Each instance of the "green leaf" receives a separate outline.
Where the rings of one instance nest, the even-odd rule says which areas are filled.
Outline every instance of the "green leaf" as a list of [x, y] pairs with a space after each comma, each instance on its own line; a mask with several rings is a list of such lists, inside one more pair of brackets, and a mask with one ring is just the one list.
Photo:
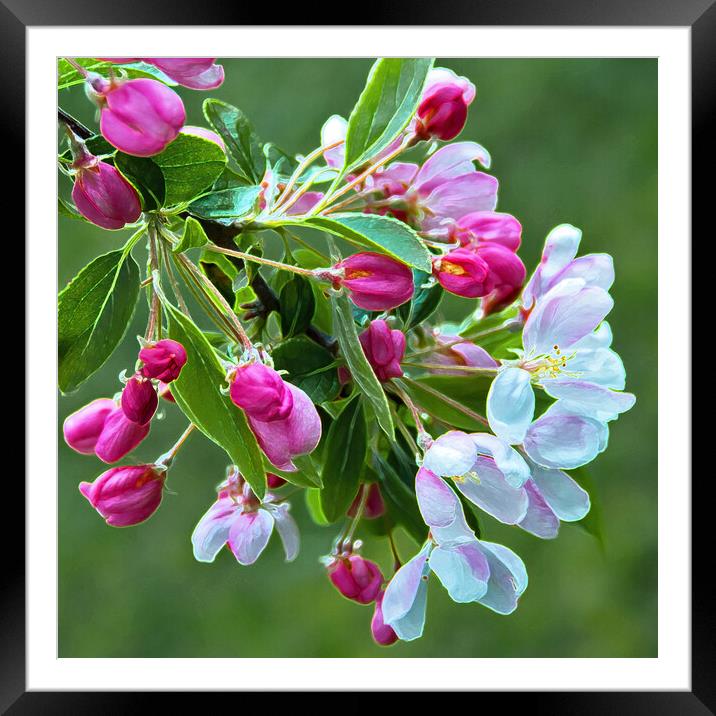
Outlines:
[[[140, 78], [156, 79], [170, 86], [178, 85], [160, 70], [152, 65], [144, 62], [139, 62], [122, 65], [114, 65], [110, 62], [99, 60], [95, 58], [75, 58], [75, 61], [87, 70], [107, 75], [112, 67], [131, 79]], [[67, 60], [60, 58], [58, 62], [58, 90], [62, 90], [78, 84], [83, 84], [85, 80]]]
[[266, 162], [262, 152], [260, 142], [254, 131], [250, 122], [241, 110], [227, 103], [214, 99], [206, 99], [203, 105], [203, 111], [207, 120], [224, 141], [231, 160], [231, 168], [242, 176], [251, 184], [259, 184], [263, 176]]
[[126, 179], [135, 187], [142, 197], [142, 204], [145, 211], [154, 210], [164, 205], [165, 191], [165, 181], [163, 173], [157, 164], [150, 158], [137, 157], [117, 152], [114, 158], [114, 165]]
[[188, 217], [185, 222], [182, 237], [179, 243], [173, 249], [173, 253], [180, 253], [192, 248], [198, 248], [207, 244], [209, 240], [203, 228], [199, 222], [191, 217]]
[[169, 206], [188, 201], [196, 197], [216, 180], [224, 170], [226, 163], [226, 157], [222, 149], [214, 142], [192, 135], [180, 133], [162, 152], [152, 158], [163, 173], [165, 185], [164, 205]]
[[332, 522], [340, 518], [350, 506], [356, 495], [367, 448], [367, 428], [361, 399], [357, 398], [351, 401], [331, 425], [326, 441], [322, 474], [323, 486], [320, 503], [326, 518]]
[[414, 271], [414, 283], [416, 287], [415, 293], [411, 301], [399, 307], [398, 311], [404, 322], [404, 331], [419, 325], [430, 317], [437, 309], [443, 297], [444, 292], [440, 284], [436, 283], [428, 288], [422, 288], [422, 285], [428, 280], [429, 276], [422, 272]]
[[301, 336], [280, 342], [273, 350], [272, 355], [275, 369], [288, 371], [284, 378], [306, 393], [316, 405], [331, 400], [338, 394], [340, 387], [334, 357], [327, 349], [304, 336]]
[[[118, 152], [115, 158], [115, 165], [141, 192], [145, 200], [145, 209], [169, 206], [191, 201], [214, 183], [224, 170], [226, 163], [226, 157], [222, 149], [214, 142], [192, 135], [180, 133], [162, 152], [150, 158], [135, 157]], [[154, 206], [148, 206], [147, 201], [150, 196], [154, 201]]]
[[315, 523], [321, 526], [326, 526], [330, 524], [330, 522], [326, 517], [321, 507], [320, 500], [320, 496], [321, 490], [316, 488], [310, 488], [305, 491], [305, 496], [307, 508], [310, 516]]
[[60, 390], [64, 393], [74, 390], [104, 364], [123, 337], [131, 320], [139, 291], [139, 267], [127, 250], [117, 250], [98, 257], [80, 271], [58, 295], [58, 381]]
[[407, 125], [418, 107], [426, 77], [433, 64], [433, 60], [426, 58], [380, 58], [374, 64], [369, 74], [366, 85], [349, 118], [345, 145], [346, 151], [344, 173], [350, 169], [361, 165], [387, 147]]
[[278, 469], [267, 460], [265, 462], [267, 472], [275, 474], [283, 478], [288, 482], [299, 487], [310, 488], [321, 488], [323, 485], [321, 477], [316, 467], [311, 455], [302, 455], [292, 458], [292, 461], [298, 469], [292, 472], [283, 471]]
[[585, 517], [573, 524], [577, 525], [596, 538], [599, 543], [603, 551], [605, 547], [604, 525], [601, 500], [598, 493], [597, 486], [588, 467], [580, 467], [566, 472], [589, 494], [591, 506], [589, 511]]
[[58, 198], [58, 215], [77, 220], [87, 221], [84, 216], [77, 211], [73, 204], [59, 197]]
[[261, 191], [261, 186], [243, 186], [225, 189], [208, 194], [196, 200], [189, 205], [188, 211], [203, 218], [215, 220], [229, 220], [233, 221], [247, 215], [254, 210]]
[[359, 342], [355, 324], [353, 319], [352, 304], [345, 294], [334, 297], [332, 301], [334, 330], [342, 352], [353, 378], [365, 397], [370, 403], [375, 413], [379, 425], [390, 439], [394, 440], [394, 425], [385, 393], [366, 357]]
[[380, 489], [390, 515], [396, 522], [404, 527], [406, 531], [418, 544], [422, 544], [426, 539], [428, 530], [419, 511], [414, 490], [404, 483], [398, 474], [385, 458], [377, 453], [373, 453], [373, 463], [376, 473], [380, 479]]
[[222, 394], [221, 389], [226, 387], [225, 373], [214, 350], [206, 338], [190, 319], [169, 304], [165, 302], [169, 320], [169, 336], [182, 344], [187, 352], [187, 361], [179, 377], [171, 385], [172, 394], [184, 414], [210, 439], [225, 450], [259, 499], [263, 499], [266, 488], [264, 457], [242, 411], [232, 403], [227, 395]]
[[379, 215], [356, 213], [336, 213], [329, 217], [315, 216], [283, 223], [293, 223], [325, 231], [342, 238], [357, 246], [387, 254], [418, 270], [428, 273], [432, 270], [431, 255], [415, 231], [406, 224], [392, 217]]
[[315, 299], [310, 282], [299, 275], [293, 275], [282, 287], [279, 296], [281, 323], [281, 330], [284, 338], [288, 338], [305, 332], [312, 320], [315, 307]]
[[[199, 260], [199, 266], [201, 270], [218, 290], [229, 305], [234, 307], [235, 299], [234, 282], [239, 275], [239, 269], [230, 261], [226, 255], [208, 250], [204, 250]], [[211, 297], [212, 301], [216, 302], [215, 298]], [[217, 306], [221, 307], [217, 302]]]

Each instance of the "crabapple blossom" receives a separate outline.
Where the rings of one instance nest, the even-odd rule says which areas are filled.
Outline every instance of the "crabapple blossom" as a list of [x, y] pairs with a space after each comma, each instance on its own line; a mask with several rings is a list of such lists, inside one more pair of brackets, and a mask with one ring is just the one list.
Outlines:
[[368, 604], [373, 602], [381, 590], [384, 579], [379, 567], [373, 562], [357, 554], [345, 555], [341, 554], [334, 556], [327, 566], [329, 579], [339, 592], [347, 598], [362, 604]]
[[187, 352], [180, 342], [169, 339], [164, 339], [146, 345], [139, 351], [139, 359], [143, 364], [141, 370], [142, 375], [148, 378], [156, 379], [164, 383], [170, 383], [178, 378], [187, 360]]
[[367, 358], [379, 380], [383, 382], [403, 375], [400, 363], [403, 357], [406, 345], [405, 336], [402, 332], [396, 329], [390, 329], [386, 321], [377, 318], [369, 324], [368, 328], [359, 335], [359, 341]]
[[84, 163], [78, 167], [72, 191], [72, 198], [77, 209], [87, 220], [105, 229], [117, 230], [137, 221], [141, 214], [141, 203], [138, 193], [113, 165], [94, 159], [97, 161]]
[[121, 397], [121, 406], [126, 418], [142, 426], [151, 420], [158, 406], [158, 398], [156, 389], [150, 380], [138, 373], [131, 377], [125, 385]]
[[109, 469], [91, 483], [81, 482], [78, 489], [110, 526], [123, 527], [135, 525], [146, 520], [154, 513], [161, 503], [166, 472], [166, 468], [160, 465], [145, 464], [133, 466], [122, 466]]
[[382, 608], [384, 593], [382, 591], [375, 597], [374, 613], [371, 622], [371, 633], [374, 640], [379, 646], [389, 646], [398, 641], [398, 637], [394, 630], [389, 625], [385, 624]]
[[449, 370], [449, 366], [460, 366], [484, 368], [497, 368], [500, 364], [492, 358], [486, 350], [472, 342], [454, 335], [437, 333], [436, 338], [437, 345], [434, 353], [430, 354], [429, 363], [445, 365], [446, 370], [434, 368], [430, 371], [437, 374], [464, 376], [466, 374], [459, 370]]
[[283, 544], [287, 562], [294, 560], [299, 552], [299, 533], [295, 522], [289, 513], [289, 503], [281, 502], [271, 493], [267, 493], [263, 501], [259, 501], [237, 470], [233, 468], [226, 481], [219, 486], [217, 500], [198, 522], [191, 537], [195, 559], [202, 562], [212, 562], [223, 546], [228, 545], [239, 564], [250, 565], [256, 561], [265, 548], [275, 527]]
[[122, 152], [135, 156], [146, 157], [158, 154], [177, 136], [184, 125], [186, 116], [182, 100], [171, 88], [156, 80], [145, 78], [126, 80], [106, 80], [96, 75], [90, 75], [89, 80], [95, 98], [100, 108], [100, 130], [105, 139]]
[[428, 75], [416, 116], [413, 131], [416, 137], [422, 139], [436, 138], [445, 141], [453, 139], [461, 132], [466, 122], [468, 107], [475, 98], [475, 87], [467, 78], [458, 76], [447, 68], [434, 68]]
[[414, 287], [412, 270], [403, 263], [385, 255], [372, 252], [363, 252], [352, 255], [336, 264], [333, 268], [339, 274], [333, 278], [335, 285], [345, 287], [348, 291], [351, 299], [358, 307], [372, 311], [383, 311], [393, 309], [409, 300], [413, 295]]
[[266, 422], [286, 419], [293, 409], [293, 395], [288, 386], [273, 368], [258, 362], [250, 362], [236, 368], [231, 377], [230, 396], [233, 403], [244, 410], [251, 418]]

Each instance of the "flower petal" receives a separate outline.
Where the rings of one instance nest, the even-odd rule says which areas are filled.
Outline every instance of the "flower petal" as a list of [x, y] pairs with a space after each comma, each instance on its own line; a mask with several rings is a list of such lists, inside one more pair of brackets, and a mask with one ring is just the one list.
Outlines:
[[577, 380], [553, 380], [544, 382], [544, 389], [551, 396], [564, 403], [566, 408], [576, 413], [604, 422], [616, 419], [620, 413], [625, 412], [632, 408], [636, 400], [635, 396], [630, 393], [615, 391], [593, 383]]
[[230, 498], [223, 498], [214, 503], [198, 522], [192, 534], [191, 538], [195, 558], [201, 562], [213, 562], [218, 553], [228, 540], [230, 528], [241, 513], [241, 508]]
[[268, 543], [274, 524], [274, 517], [266, 509], [259, 509], [253, 512], [243, 513], [235, 520], [229, 532], [229, 545], [238, 562], [243, 565], [253, 564], [258, 558]]
[[423, 467], [441, 476], [457, 476], [462, 475], [469, 471], [474, 463], [477, 454], [474, 443], [469, 435], [459, 431], [450, 431], [437, 438], [427, 450], [423, 462]]
[[488, 392], [487, 403], [487, 416], [491, 428], [498, 437], [510, 444], [521, 444], [534, 415], [535, 398], [532, 386], [530, 373], [520, 368], [514, 367], [508, 367], [501, 371], [493, 381]]
[[494, 458], [497, 468], [501, 471], [509, 485], [516, 488], [521, 486], [530, 478], [530, 468], [520, 453], [504, 441], [499, 438], [487, 433], [472, 433], [471, 437], [479, 454]]
[[503, 474], [491, 458], [479, 457], [474, 467], [475, 477], [468, 475], [461, 479], [456, 481], [456, 487], [473, 503], [500, 521], [507, 524], [517, 524], [524, 518], [528, 505], [528, 498], [523, 488], [516, 488], [507, 483]]
[[527, 355], [538, 355], [550, 353], [556, 344], [563, 352], [593, 331], [596, 327], [612, 309], [614, 301], [606, 291], [597, 287], [587, 287], [582, 279], [569, 279], [560, 282], [539, 300], [526, 321], [523, 332], [523, 343]]
[[528, 579], [525, 565], [516, 554], [506, 547], [495, 543], [479, 541], [488, 562], [490, 569], [490, 577], [487, 593], [477, 601], [500, 614], [508, 614], [514, 611], [518, 604], [518, 599], [527, 587]]
[[589, 494], [582, 488], [567, 474], [559, 470], [546, 469], [534, 464], [532, 470], [532, 478], [543, 498], [558, 518], [563, 521], [576, 521], [582, 519], [590, 511], [590, 501]]
[[298, 555], [300, 544], [300, 537], [297, 525], [295, 521], [289, 512], [289, 503], [282, 503], [277, 505], [266, 505], [266, 509], [270, 511], [275, 521], [275, 526], [283, 545], [287, 563], [293, 561]]
[[474, 602], [487, 592], [490, 573], [487, 559], [476, 542], [469, 543], [447, 548], [437, 547], [430, 553], [429, 564], [431, 569], [435, 573], [454, 601], [460, 603]]
[[533, 482], [529, 481], [525, 486], [526, 493], [529, 498], [529, 506], [525, 516], [518, 525], [523, 529], [543, 539], [551, 539], [557, 537], [560, 523], [557, 517], [545, 501]]
[[449, 179], [466, 175], [475, 172], [473, 161], [477, 161], [489, 169], [490, 159], [489, 154], [485, 148], [474, 142], [456, 142], [443, 147], [430, 156], [421, 167], [415, 179], [414, 187], [420, 194], [424, 196], [431, 192], [435, 187]]
[[458, 498], [446, 483], [439, 477], [429, 470], [421, 467], [416, 476], [416, 494], [419, 508], [425, 522], [429, 527], [446, 527], [454, 521], [459, 504]]
[[420, 552], [397, 571], [385, 590], [382, 605], [384, 623], [392, 627], [401, 640], [408, 641], [421, 637], [424, 626], [427, 597], [427, 577], [430, 570], [427, 561], [432, 545], [428, 542], [423, 547]]
[[530, 426], [525, 437], [523, 445], [529, 457], [540, 466], [551, 468], [572, 469], [588, 463], [595, 458], [600, 451], [603, 433], [602, 424], [590, 418], [568, 413], [558, 414], [548, 411]]

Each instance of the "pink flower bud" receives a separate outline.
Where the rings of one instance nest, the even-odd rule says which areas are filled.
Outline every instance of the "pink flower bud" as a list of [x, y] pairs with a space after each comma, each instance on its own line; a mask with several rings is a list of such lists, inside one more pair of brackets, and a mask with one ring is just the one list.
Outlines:
[[382, 608], [382, 604], [384, 593], [382, 591], [376, 596], [374, 612], [371, 622], [371, 631], [373, 639], [378, 645], [385, 646], [389, 646], [393, 644], [398, 640], [398, 636], [392, 628], [384, 622]]
[[149, 423], [157, 409], [158, 401], [157, 393], [151, 381], [140, 374], [136, 374], [126, 383], [121, 396], [121, 406], [125, 416], [133, 422], [142, 425]]
[[123, 228], [125, 224], [137, 221], [141, 213], [141, 205], [139, 196], [134, 188], [119, 172], [115, 167], [98, 160], [94, 165], [79, 168], [72, 191], [72, 198], [79, 212], [89, 221], [105, 229], [115, 230]]
[[361, 486], [353, 502], [346, 513], [350, 517], [355, 517], [361, 500], [363, 490], [368, 489], [368, 494], [362, 516], [366, 519], [375, 519], [381, 516], [385, 513], [385, 505], [382, 498], [379, 487], [375, 482], [367, 486]]
[[69, 447], [82, 454], [93, 454], [98, 440], [108, 416], [116, 407], [115, 403], [109, 398], [100, 398], [79, 409], [66, 418], [63, 425], [64, 438]]
[[271, 473], [267, 473], [267, 485], [269, 489], [278, 489], [286, 484], [286, 480], [276, 475]]
[[358, 555], [354, 554], [347, 557], [339, 556], [335, 558], [328, 568], [329, 579], [342, 595], [361, 604], [368, 604], [374, 601], [379, 593], [383, 583], [383, 576], [378, 566], [374, 563]]
[[157, 387], [157, 392], [160, 398], [162, 398], [172, 403], [176, 402], [167, 383], [160, 381]]
[[216, 143], [225, 153], [226, 149], [225, 144], [222, 138], [216, 133], [211, 130], [198, 126], [185, 125], [180, 132], [184, 134], [198, 137]]
[[149, 432], [151, 423], [140, 425], [128, 419], [120, 406], [116, 406], [107, 417], [100, 435], [95, 446], [95, 453], [103, 462], [110, 463], [118, 461], [139, 445]]
[[429, 75], [417, 113], [415, 135], [423, 140], [433, 137], [446, 141], [453, 139], [463, 130], [467, 117], [467, 109], [475, 97], [475, 86], [464, 77], [459, 77], [449, 70], [442, 68], [436, 68]]
[[215, 64], [215, 58], [142, 58], [147, 62], [152, 64], [163, 72], [171, 79], [183, 86], [191, 89], [202, 90], [214, 89], [222, 84], [224, 80], [224, 70], [222, 66]]
[[134, 525], [144, 521], [154, 513], [161, 503], [166, 471], [154, 465], [146, 465], [114, 467], [101, 474], [93, 483], [82, 482], [79, 486], [80, 491], [110, 526], [121, 527]]
[[169, 339], [163, 339], [155, 343], [142, 348], [139, 353], [139, 358], [143, 363], [141, 373], [146, 377], [160, 380], [165, 383], [170, 383], [179, 377], [182, 368], [188, 359], [185, 349], [179, 342]]
[[144, 157], [156, 155], [175, 139], [185, 122], [185, 110], [181, 99], [173, 90], [160, 82], [146, 78], [108, 82], [93, 82], [92, 85], [99, 96], [101, 107], [100, 130], [106, 140], [121, 151], [131, 155]]
[[[462, 340], [456, 335], [438, 335], [437, 339], [438, 349], [430, 355], [430, 362], [448, 366], [463, 366], [489, 368], [496, 368], [499, 364], [481, 347], [467, 340]], [[465, 373], [458, 370], [452, 370], [432, 369], [432, 373], [447, 375], [461, 375], [465, 377]]]
[[398, 330], [391, 330], [384, 320], [378, 319], [371, 322], [368, 328], [359, 335], [359, 339], [366, 357], [373, 368], [378, 379], [384, 382], [392, 378], [401, 377], [403, 373], [400, 364], [404, 354], [406, 343], [404, 334]]
[[433, 274], [444, 289], [457, 295], [468, 298], [474, 298], [486, 295], [493, 287], [490, 278], [489, 265], [476, 253], [466, 249], [456, 249], [441, 257], [433, 258]]
[[373, 252], [362, 252], [351, 256], [338, 263], [334, 268], [343, 270], [345, 276], [337, 281], [349, 290], [352, 300], [357, 306], [366, 310], [388, 310], [396, 307], [411, 299], [414, 291], [413, 276], [409, 267], [393, 258]]
[[231, 381], [230, 392], [231, 399], [236, 405], [244, 410], [252, 419], [264, 422], [271, 422], [287, 418], [293, 407], [293, 396], [281, 377], [274, 369], [266, 365], [254, 362], [240, 366], [235, 370]]
[[489, 266], [492, 289], [483, 299], [481, 305], [482, 311], [485, 316], [500, 310], [514, 301], [520, 293], [526, 276], [526, 269], [520, 258], [509, 249], [497, 243], [491, 243], [480, 247], [478, 254]]
[[477, 211], [468, 214], [458, 219], [454, 228], [455, 234], [463, 246], [476, 245], [480, 246], [486, 243], [497, 243], [512, 251], [517, 251], [520, 245], [522, 228], [520, 223], [513, 215], [491, 211]]

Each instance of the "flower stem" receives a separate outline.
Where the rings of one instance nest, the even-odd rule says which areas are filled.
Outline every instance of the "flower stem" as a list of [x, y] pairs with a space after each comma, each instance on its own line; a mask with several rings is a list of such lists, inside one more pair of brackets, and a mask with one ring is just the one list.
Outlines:
[[498, 368], [466, 366], [460, 365], [448, 365], [428, 363], [416, 363], [403, 360], [400, 365], [402, 365], [429, 370], [437, 369], [442, 370], [458, 371], [475, 374], [493, 375], [498, 372]]
[[284, 270], [303, 275], [314, 277], [313, 270], [303, 268], [264, 258], [255, 256], [244, 252], [232, 250], [210, 244], [203, 246], [204, 250], [220, 253], [242, 259], [247, 261], [269, 266], [280, 270]]
[[345, 142], [345, 140], [340, 140], [325, 147], [319, 147], [309, 154], [302, 160], [294, 171], [289, 181], [274, 205], [274, 209], [279, 208], [283, 202], [287, 199], [291, 191], [305, 169], [326, 151], [334, 148]]
[[185, 430], [173, 446], [166, 452], [159, 457], [154, 463], [158, 465], [163, 465], [168, 468], [170, 467], [176, 455], [195, 428], [194, 423], [189, 423], [188, 427]]
[[417, 383], [411, 379], [404, 376], [402, 380], [409, 385], [414, 386], [437, 398], [449, 406], [478, 422], [485, 426], [489, 426], [488, 420], [483, 416], [470, 409], [458, 402], [446, 396], [425, 383]]
[[374, 164], [370, 165], [366, 170], [331, 195], [323, 198], [308, 214], [309, 216], [317, 214], [327, 206], [348, 192], [361, 184], [369, 176], [403, 152], [409, 145], [412, 140], [408, 135], [397, 148], [382, 158]]

